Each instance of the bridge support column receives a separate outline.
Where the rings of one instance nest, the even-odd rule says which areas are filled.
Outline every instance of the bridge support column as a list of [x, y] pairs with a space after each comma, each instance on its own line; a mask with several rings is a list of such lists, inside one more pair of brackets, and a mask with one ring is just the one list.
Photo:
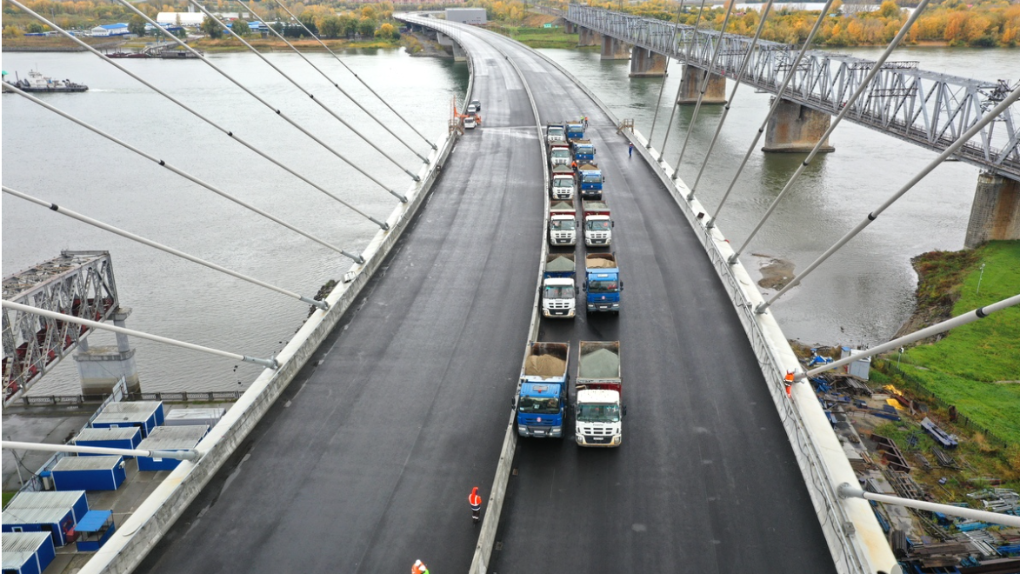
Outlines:
[[[697, 103], [700, 83], [708, 71], [685, 64], [681, 80], [680, 95], [676, 105], [692, 105]], [[705, 95], [702, 101], [703, 104], [726, 104], [725, 88], [725, 78], [713, 74], [709, 79]]]
[[979, 175], [978, 181], [965, 240], [965, 248], [975, 248], [991, 240], [1013, 240], [1020, 239], [1020, 181], [1014, 180], [990, 173], [984, 172]]
[[579, 35], [578, 47], [586, 47], [598, 45], [601, 41], [600, 35], [592, 30], [581, 26], [577, 26]]
[[[768, 122], [765, 141], [762, 151], [767, 152], [809, 153], [818, 142], [830, 125], [831, 118], [829, 114], [817, 111], [793, 102], [783, 99]], [[835, 151], [826, 138], [819, 150], [821, 154]]]
[[666, 56], [634, 45], [631, 52], [630, 77], [662, 77], [665, 73], [666, 61]]
[[[140, 384], [134, 357], [135, 349], [131, 348], [127, 335], [117, 333], [116, 337], [117, 343], [116, 347], [89, 347], [86, 338], [79, 341], [79, 351], [72, 356], [77, 363], [83, 394], [109, 394], [121, 377], [125, 378], [128, 392], [140, 392]], [[112, 317], [115, 326], [125, 327], [125, 321], [131, 312], [130, 308], [121, 307], [116, 310]]]
[[630, 59], [629, 46], [624, 42], [608, 36], [602, 36], [602, 43], [601, 60], [626, 60]]
[[571, 34], [578, 33], [578, 26], [572, 22], [568, 21], [565, 21], [565, 30], [567, 34]]
[[467, 60], [466, 54], [463, 50], [460, 45], [454, 42], [452, 46], [453, 52], [454, 62], [462, 62]]

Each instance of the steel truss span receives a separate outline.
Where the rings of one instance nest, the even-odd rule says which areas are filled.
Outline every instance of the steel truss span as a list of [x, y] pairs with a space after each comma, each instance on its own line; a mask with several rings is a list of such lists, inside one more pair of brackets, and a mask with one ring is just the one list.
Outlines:
[[[10, 301], [95, 321], [105, 321], [113, 315], [119, 304], [110, 255], [108, 251], [63, 251], [60, 256], [3, 279], [3, 300]], [[4, 308], [2, 314], [3, 372], [4, 403], [30, 387], [63, 358], [75, 350], [80, 340], [91, 332], [91, 328]]]
[[[942, 152], [1010, 92], [1008, 80], [985, 81], [920, 70], [915, 62], [886, 62], [867, 90], [846, 116], [847, 120], [938, 152]], [[788, 74], [795, 74], [783, 95], [786, 100], [835, 116], [858, 87], [873, 65], [874, 61], [823, 51], [808, 51], [795, 71], [791, 67], [798, 50], [796, 46], [760, 40], [752, 51], [743, 81], [761, 90], [776, 94]], [[682, 25], [579, 5], [570, 5], [566, 17], [570, 22], [639, 47], [663, 54], [700, 68], [708, 69], [716, 44], [723, 42], [713, 73], [735, 80], [744, 56], [751, 47], [752, 38]], [[960, 159], [986, 170], [1020, 181], [1020, 103], [1016, 103], [968, 141], [957, 154]]]

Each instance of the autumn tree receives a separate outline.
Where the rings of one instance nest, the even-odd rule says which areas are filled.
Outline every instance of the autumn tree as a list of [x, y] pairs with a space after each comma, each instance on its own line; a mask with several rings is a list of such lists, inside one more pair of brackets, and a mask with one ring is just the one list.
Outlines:
[[239, 37], [245, 37], [249, 35], [251, 31], [248, 22], [242, 18], [239, 17], [233, 21], [231, 25], [231, 30]]
[[146, 32], [146, 20], [140, 16], [136, 14], [129, 20], [128, 26], [129, 32], [138, 36], [144, 36]]
[[223, 31], [219, 24], [213, 19], [207, 16], [203, 20], [200, 29], [212, 39], [218, 39], [222, 37]]

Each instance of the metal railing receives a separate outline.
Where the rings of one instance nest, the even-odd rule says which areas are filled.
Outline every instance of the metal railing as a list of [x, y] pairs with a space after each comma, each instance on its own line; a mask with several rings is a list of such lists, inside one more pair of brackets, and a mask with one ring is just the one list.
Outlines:
[[[719, 58], [711, 73], [734, 79], [746, 53], [752, 51], [743, 81], [774, 95], [788, 74], [795, 74], [782, 98], [822, 112], [836, 115], [875, 63], [869, 60], [820, 50], [809, 51], [794, 71], [792, 64], [797, 51], [795, 46], [761, 40], [751, 49], [751, 37], [701, 29], [695, 35], [693, 26], [682, 25], [579, 5], [570, 5], [566, 18], [570, 22], [639, 47], [663, 54], [702, 69], [709, 69], [715, 47], [722, 42]], [[886, 62], [865, 93], [855, 104], [845, 119], [934, 151], [943, 151], [1011, 90], [1007, 80], [985, 81], [920, 70], [915, 62]], [[957, 155], [962, 160], [989, 171], [1020, 180], [1020, 104], [1016, 104], [967, 142]]]

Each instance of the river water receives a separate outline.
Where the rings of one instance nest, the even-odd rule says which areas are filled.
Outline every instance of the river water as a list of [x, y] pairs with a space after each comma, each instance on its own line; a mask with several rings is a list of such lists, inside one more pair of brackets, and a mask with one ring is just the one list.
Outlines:
[[[341, 277], [349, 261], [223, 199], [15, 95], [3, 95], [3, 184], [309, 296], [328, 279]], [[127, 327], [255, 356], [267, 356], [279, 350], [307, 314], [306, 305], [73, 221], [5, 194], [2, 204], [3, 272], [5, 276], [57, 255], [61, 249], [112, 251], [122, 305], [134, 308]], [[43, 95], [48, 102], [350, 251], [361, 251], [375, 231], [373, 225], [267, 162], [90, 54], [3, 53], [3, 68], [10, 73], [38, 68], [43, 74], [89, 84], [89, 93]], [[963, 163], [944, 164], [773, 309], [788, 336], [813, 343], [872, 343], [889, 337], [910, 312], [915, 279], [908, 258], [931, 249], [961, 249], [978, 170]], [[800, 269], [936, 155], [861, 127], [843, 123], [830, 141], [838, 151], [818, 159], [750, 247], [744, 261], [752, 271], [772, 258], [789, 259]], [[118, 60], [142, 76], [379, 219], [391, 212], [395, 200], [198, 61]], [[452, 96], [465, 93], [467, 66], [430, 58], [412, 58], [397, 50], [376, 50], [344, 54], [344, 61], [432, 140], [445, 129]], [[404, 190], [411, 180], [250, 54], [213, 54], [210, 59], [388, 185]], [[242, 389], [253, 380], [259, 368], [135, 339], [141, 384], [146, 391]], [[596, 51], [542, 50], [581, 78], [620, 118], [634, 118], [638, 129], [648, 135], [661, 80], [627, 78], [627, 62], [601, 62]], [[801, 160], [799, 156], [755, 153], [719, 224], [732, 242], [741, 242]], [[744, 87], [736, 98], [708, 172], [697, 188], [702, 199], [712, 210], [767, 110], [769, 96]], [[923, 68], [979, 78], [1018, 78], [1015, 50], [906, 49], [901, 59], [919, 60]], [[295, 55], [279, 53], [268, 56], [365, 133], [380, 130]], [[691, 184], [722, 109], [704, 106], [680, 174]], [[392, 117], [326, 53], [307, 55], [375, 112]], [[77, 393], [79, 384], [73, 360], [66, 360], [32, 391], [36, 394]], [[387, 135], [380, 139], [402, 164], [416, 172], [420, 161]], [[680, 112], [681, 129], [673, 128], [666, 154], [674, 163], [692, 108]], [[387, 122], [421, 152], [424, 145], [409, 129]], [[680, 74], [667, 78], [666, 94], [675, 93]], [[851, 53], [872, 58], [878, 51], [861, 49]], [[113, 339], [97, 332], [93, 346]], [[664, 116], [656, 130], [656, 144], [662, 140]]]

